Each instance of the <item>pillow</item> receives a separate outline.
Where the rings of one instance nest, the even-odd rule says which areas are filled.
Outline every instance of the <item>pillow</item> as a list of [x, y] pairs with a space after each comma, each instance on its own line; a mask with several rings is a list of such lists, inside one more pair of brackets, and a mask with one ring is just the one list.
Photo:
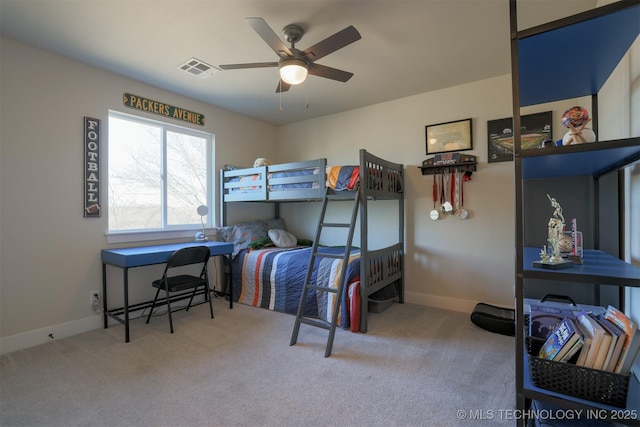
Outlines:
[[234, 250], [233, 254], [234, 258], [242, 249], [247, 249], [250, 243], [268, 236], [268, 230], [273, 228], [284, 229], [284, 220], [280, 218], [269, 220], [257, 220], [241, 223], [219, 228], [217, 234], [219, 240], [234, 244]]
[[282, 229], [271, 229], [267, 232], [269, 237], [277, 247], [284, 248], [293, 247], [297, 245], [297, 240], [295, 236], [288, 232]]
[[268, 230], [273, 229], [280, 229], [285, 230], [285, 226], [284, 221], [281, 217], [276, 219], [272, 219], [265, 221], [265, 233], [268, 233]]

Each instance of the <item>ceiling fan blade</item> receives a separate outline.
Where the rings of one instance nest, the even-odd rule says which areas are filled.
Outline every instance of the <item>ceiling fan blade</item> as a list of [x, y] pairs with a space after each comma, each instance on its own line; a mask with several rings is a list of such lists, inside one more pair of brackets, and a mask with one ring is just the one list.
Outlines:
[[354, 26], [350, 26], [323, 40], [316, 44], [304, 50], [303, 52], [310, 61], [315, 61], [350, 44], [362, 38], [361, 36]]
[[308, 69], [309, 74], [330, 79], [339, 81], [344, 82], [348, 81], [353, 75], [353, 73], [314, 63], [310, 63]]
[[254, 17], [245, 18], [245, 20], [256, 32], [276, 53], [280, 57], [292, 56], [292, 52], [290, 50], [282, 40], [262, 18]]
[[291, 85], [285, 82], [281, 79], [280, 79], [278, 83], [278, 85], [276, 89], [276, 93], [285, 92], [289, 90], [291, 86]]
[[219, 68], [226, 70], [256, 68], [278, 67], [278, 62], [262, 62], [260, 63], [253, 63], [235, 64], [231, 64], [219, 65]]

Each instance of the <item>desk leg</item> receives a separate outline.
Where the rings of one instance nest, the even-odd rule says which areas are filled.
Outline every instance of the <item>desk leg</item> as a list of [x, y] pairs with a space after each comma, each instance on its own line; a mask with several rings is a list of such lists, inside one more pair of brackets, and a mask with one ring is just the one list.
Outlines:
[[230, 309], [234, 308], [233, 307], [233, 297], [232, 276], [232, 264], [233, 258], [232, 260], [232, 255], [231, 252], [228, 256], [229, 261], [228, 266], [229, 264], [228, 279], [229, 296], [230, 300]]
[[124, 291], [124, 311], [125, 333], [125, 342], [130, 342], [129, 321], [129, 315], [128, 292], [128, 268], [124, 267], [123, 271], [124, 277], [123, 275]]
[[102, 262], [102, 286], [103, 308], [103, 317], [104, 329], [108, 328], [107, 302], [106, 273], [106, 264]]

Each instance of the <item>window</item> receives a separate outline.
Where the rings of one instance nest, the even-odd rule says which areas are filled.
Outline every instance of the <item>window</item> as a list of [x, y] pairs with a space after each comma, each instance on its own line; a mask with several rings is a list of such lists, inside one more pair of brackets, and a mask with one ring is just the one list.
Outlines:
[[[213, 135], [160, 122], [110, 111], [108, 129], [108, 216], [109, 232], [140, 232], [174, 230], [192, 230], [202, 226], [197, 210], [198, 205], [212, 206], [213, 182], [212, 171]], [[210, 214], [201, 219], [207, 227], [213, 223]]]

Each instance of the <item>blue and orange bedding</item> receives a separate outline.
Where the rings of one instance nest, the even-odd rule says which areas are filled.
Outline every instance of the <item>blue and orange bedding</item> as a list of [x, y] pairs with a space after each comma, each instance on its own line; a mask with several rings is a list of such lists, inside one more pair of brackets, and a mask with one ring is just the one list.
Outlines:
[[326, 168], [327, 180], [327, 187], [337, 190], [353, 190], [357, 189], [359, 178], [360, 166], [331, 166]]

